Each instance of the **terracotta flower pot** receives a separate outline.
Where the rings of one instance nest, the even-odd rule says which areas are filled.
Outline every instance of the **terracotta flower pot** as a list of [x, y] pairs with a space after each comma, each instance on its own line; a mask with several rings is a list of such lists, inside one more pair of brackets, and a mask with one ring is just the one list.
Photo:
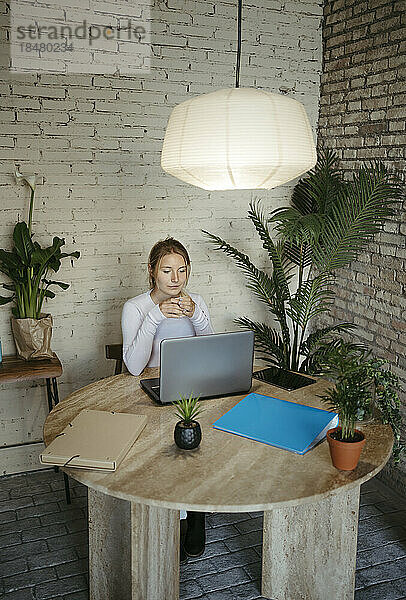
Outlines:
[[333, 432], [340, 431], [340, 426], [327, 431], [327, 438], [329, 445], [331, 458], [334, 466], [338, 469], [348, 471], [355, 469], [359, 461], [362, 449], [366, 441], [363, 433], [359, 430], [355, 429], [355, 432], [362, 436], [361, 440], [354, 442], [346, 442], [334, 439], [331, 435]]
[[193, 449], [199, 446], [202, 437], [200, 425], [197, 421], [192, 421], [187, 424], [183, 421], [179, 421], [175, 426], [174, 435], [174, 439], [177, 446], [182, 449], [189, 450]]

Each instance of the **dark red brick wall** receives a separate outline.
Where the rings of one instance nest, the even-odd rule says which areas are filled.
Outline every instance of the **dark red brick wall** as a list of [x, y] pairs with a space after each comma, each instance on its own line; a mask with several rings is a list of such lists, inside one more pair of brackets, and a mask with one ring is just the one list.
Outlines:
[[[406, 141], [405, 120], [406, 112], [405, 57], [406, 37], [405, 32], [406, 14], [404, 1], [372, 0], [326, 0], [324, 8], [323, 31], [323, 69], [321, 89], [318, 144], [336, 150], [341, 159], [341, 164], [347, 178], [359, 165], [375, 159], [383, 161], [389, 168], [399, 170], [404, 178], [406, 162]], [[336, 291], [336, 298], [331, 317], [323, 317], [323, 324], [341, 320], [355, 322], [358, 326], [357, 338], [370, 345], [376, 355], [388, 359], [405, 386], [406, 379], [406, 204], [398, 207], [396, 215], [385, 223], [384, 229], [370, 246], [348, 269], [340, 271]], [[399, 467], [386, 469], [385, 477], [391, 477], [394, 486], [406, 492], [406, 459]], [[406, 394], [402, 392], [403, 411], [406, 420]]]

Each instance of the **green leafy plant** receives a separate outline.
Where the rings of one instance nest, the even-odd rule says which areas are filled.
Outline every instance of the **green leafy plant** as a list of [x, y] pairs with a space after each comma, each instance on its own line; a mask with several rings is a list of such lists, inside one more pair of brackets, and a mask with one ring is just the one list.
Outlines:
[[336, 385], [320, 398], [339, 414], [343, 441], [351, 441], [354, 434], [355, 425], [360, 411], [375, 414], [382, 422], [391, 426], [395, 439], [393, 451], [394, 462], [399, 462], [400, 456], [406, 447], [401, 440], [401, 434], [402, 418], [400, 410], [400, 400], [398, 394], [400, 389], [399, 378], [387, 368], [387, 361], [371, 356], [370, 350], [347, 342], [341, 342], [325, 353], [322, 365], [323, 370]]
[[315, 374], [319, 373], [324, 354], [340, 340], [343, 334], [355, 328], [352, 323], [339, 323], [328, 327], [316, 328], [315, 321], [319, 314], [329, 311], [334, 297], [335, 271], [350, 264], [380, 229], [386, 218], [394, 212], [394, 203], [402, 197], [402, 188], [396, 176], [389, 173], [383, 164], [377, 163], [359, 170], [351, 181], [344, 180], [337, 167], [337, 156], [330, 150], [321, 153], [314, 169], [294, 187], [291, 206], [274, 210], [269, 217], [265, 216], [258, 201], [250, 203], [248, 214], [270, 259], [270, 274], [256, 267], [249, 257], [219, 237], [203, 230], [203, 232], [215, 246], [233, 259], [247, 277], [247, 286], [272, 314], [273, 324], [256, 322], [246, 317], [234, 319], [242, 328], [254, 331], [256, 349], [268, 363], [292, 370]]
[[199, 397], [194, 397], [192, 393], [189, 398], [181, 396], [179, 400], [173, 403], [176, 408], [176, 416], [187, 425], [191, 423], [201, 412], [201, 408], [198, 403]]
[[13, 233], [14, 246], [11, 252], [0, 249], [0, 271], [8, 277], [12, 283], [2, 284], [6, 290], [13, 292], [11, 296], [6, 297], [0, 296], [0, 306], [14, 301], [15, 305], [12, 310], [13, 314], [16, 318], [39, 318], [45, 298], [55, 298], [55, 293], [48, 288], [52, 286], [58, 286], [66, 291], [70, 284], [48, 279], [50, 272], [57, 272], [60, 267], [62, 258], [69, 257], [79, 258], [80, 252], [64, 253], [60, 251], [65, 242], [64, 238], [54, 237], [51, 246], [42, 248], [38, 242], [33, 241], [32, 226], [32, 218], [36, 185], [34, 176], [24, 177], [17, 171], [15, 175], [29, 186], [31, 191], [29, 210], [29, 223], [21, 222], [16, 224]]
[[359, 411], [368, 411], [372, 395], [371, 381], [366, 364], [365, 353], [361, 350], [353, 347], [349, 344], [343, 342], [330, 351], [324, 362], [324, 369], [330, 376], [335, 383], [334, 387], [330, 389], [323, 395], [319, 397], [339, 414], [341, 430], [341, 441], [353, 441], [355, 425]]

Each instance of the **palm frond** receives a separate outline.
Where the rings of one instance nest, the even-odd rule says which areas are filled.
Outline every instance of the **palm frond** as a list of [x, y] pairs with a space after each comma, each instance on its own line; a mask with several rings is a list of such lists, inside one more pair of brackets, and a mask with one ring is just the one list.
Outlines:
[[234, 319], [235, 323], [244, 329], [253, 331], [255, 336], [255, 349], [264, 355], [262, 358], [270, 363], [288, 368], [290, 367], [289, 363], [290, 349], [284, 342], [281, 336], [277, 330], [263, 323], [255, 322], [245, 317]]
[[256, 229], [262, 241], [263, 248], [267, 250], [273, 269], [273, 276], [277, 284], [283, 291], [283, 295], [287, 300], [290, 296], [289, 283], [293, 276], [292, 268], [284, 252], [284, 244], [282, 240], [275, 244], [272, 239], [266, 223], [266, 220], [258, 200], [254, 202], [250, 202], [248, 214]]
[[303, 329], [307, 327], [309, 320], [322, 312], [328, 310], [333, 298], [333, 294], [331, 290], [328, 286], [329, 282], [325, 276], [321, 275], [305, 281], [297, 290], [294, 296], [290, 299], [286, 309], [286, 314]]
[[300, 354], [306, 356], [318, 346], [325, 338], [329, 338], [332, 334], [349, 332], [356, 328], [356, 325], [348, 322], [343, 322], [335, 325], [322, 328], [313, 331], [301, 345], [299, 350]]
[[323, 215], [318, 213], [314, 213], [302, 215], [296, 208], [292, 207], [278, 209], [281, 211], [266, 221], [270, 224], [275, 224], [274, 229], [281, 235], [281, 239], [285, 242], [290, 242], [299, 245], [306, 243], [312, 243], [318, 239], [323, 226]]
[[272, 309], [276, 297], [279, 293], [276, 283], [263, 271], [256, 268], [250, 260], [248, 256], [242, 253], [230, 245], [219, 237], [202, 230], [205, 235], [209, 237], [210, 241], [218, 246], [215, 250], [221, 250], [236, 261], [237, 265], [244, 273], [248, 280], [247, 287], [252, 290], [259, 299]]
[[[301, 215], [321, 214], [328, 213], [330, 207], [343, 184], [339, 175], [337, 155], [331, 149], [321, 149], [318, 154], [318, 159], [316, 165], [308, 174], [297, 183], [293, 191], [292, 198], [292, 206]], [[279, 215], [283, 218], [285, 209], [281, 208], [272, 212], [272, 220]]]
[[306, 244], [299, 245], [286, 241], [285, 242], [285, 252], [286, 256], [294, 265], [298, 266], [302, 265], [304, 269], [308, 267], [312, 264], [312, 250], [310, 245], [305, 243]]
[[336, 204], [332, 207], [330, 215], [326, 216], [325, 223], [319, 242], [313, 250], [313, 255], [318, 268], [329, 273], [348, 265], [354, 260], [359, 252], [365, 248], [375, 233], [380, 230], [385, 219], [394, 213], [393, 203], [402, 197], [402, 190], [395, 178], [390, 179], [384, 165], [376, 165], [370, 169], [361, 169], [352, 182], [342, 189], [337, 199]]
[[337, 338], [320, 344], [315, 351], [309, 354], [302, 363], [299, 370], [306, 373], [316, 375], [325, 375], [332, 371], [330, 367], [332, 361], [331, 359], [332, 355], [341, 349], [345, 343], [348, 354], [364, 352], [368, 351], [367, 347], [361, 343], [360, 344], [345, 342], [340, 338]]

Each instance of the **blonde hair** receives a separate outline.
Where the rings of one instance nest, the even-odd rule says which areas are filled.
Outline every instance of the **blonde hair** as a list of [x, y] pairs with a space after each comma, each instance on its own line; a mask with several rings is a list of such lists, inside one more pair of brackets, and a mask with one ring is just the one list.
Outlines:
[[156, 280], [155, 278], [157, 270], [163, 257], [168, 254], [175, 253], [180, 255], [184, 258], [185, 264], [187, 267], [187, 277], [185, 285], [187, 284], [189, 278], [191, 267], [190, 259], [187, 251], [183, 245], [177, 240], [171, 237], [169, 237], [164, 240], [158, 241], [152, 248], [149, 254], [148, 262], [149, 278], [149, 282], [151, 289], [155, 288]]

